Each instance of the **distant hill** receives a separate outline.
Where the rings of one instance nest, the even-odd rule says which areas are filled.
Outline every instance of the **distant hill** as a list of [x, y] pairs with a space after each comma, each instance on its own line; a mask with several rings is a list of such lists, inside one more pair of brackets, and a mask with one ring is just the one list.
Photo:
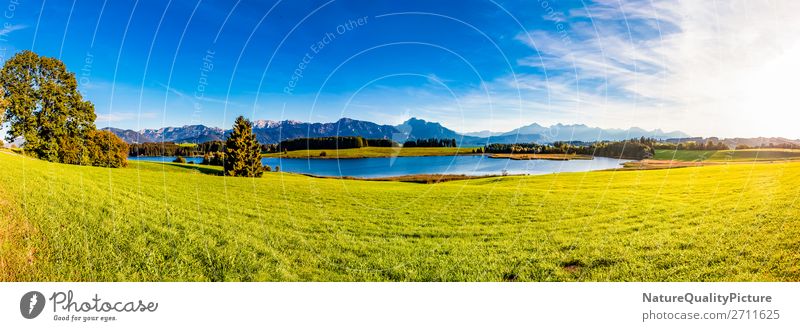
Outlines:
[[159, 129], [146, 129], [138, 131], [121, 129], [108, 127], [101, 129], [112, 132], [128, 143], [159, 142], [201, 142], [224, 139], [225, 135], [224, 131], [218, 128], [201, 125], [187, 125], [180, 127], [167, 127]]
[[198, 142], [213, 140], [223, 140], [225, 135], [223, 130], [218, 128], [209, 127], [202, 125], [187, 125], [180, 127], [170, 127], [158, 129], [146, 129], [141, 131], [144, 136], [154, 141], [194, 142]]
[[[347, 136], [361, 136], [367, 138], [383, 138], [403, 142], [408, 140], [434, 138], [443, 139], [456, 139], [461, 146], [480, 145], [491, 143], [546, 143], [556, 141], [578, 141], [617, 140], [644, 136], [661, 139], [672, 138], [688, 138], [686, 134], [678, 131], [666, 132], [659, 130], [648, 131], [640, 128], [623, 129], [605, 129], [578, 124], [574, 125], [557, 124], [549, 127], [545, 127], [535, 123], [507, 132], [499, 134], [487, 131], [478, 132], [472, 135], [458, 133], [436, 122], [431, 122], [412, 117], [398, 126], [384, 125], [347, 118], [343, 118], [331, 123], [311, 123], [289, 120], [280, 121], [264, 120], [255, 120], [253, 129], [259, 141], [264, 144], [276, 143], [288, 139], [308, 137]], [[137, 131], [113, 128], [103, 128], [113, 132], [128, 143], [145, 142], [193, 142], [198, 143], [214, 140], [224, 140], [228, 132], [219, 128], [197, 125], [187, 125], [180, 127], [168, 127], [157, 129], [146, 129]]]
[[659, 129], [651, 131], [636, 127], [628, 129], [604, 129], [597, 127], [590, 127], [582, 124], [570, 125], [565, 125], [560, 123], [549, 127], [545, 127], [535, 123], [505, 133], [502, 135], [529, 134], [536, 134], [541, 135], [543, 140], [547, 142], [558, 141], [582, 141], [623, 140], [642, 136], [659, 139], [676, 138], [682, 138], [689, 137], [687, 134], [679, 131], [665, 132]]
[[254, 122], [254, 131], [260, 143], [267, 144], [276, 143], [288, 139], [308, 137], [349, 136], [361, 136], [365, 138], [379, 138], [392, 139], [398, 132], [393, 126], [387, 125], [380, 125], [366, 121], [361, 121], [347, 118], [343, 118], [333, 123], [310, 123], [288, 120], [277, 122], [278, 121], [260, 120]]
[[462, 135], [467, 136], [472, 136], [482, 138], [486, 138], [492, 136], [496, 136], [504, 134], [501, 132], [495, 132], [487, 130], [482, 130], [484, 131], [471, 132], [467, 132], [461, 133]]
[[715, 137], [710, 137], [706, 138], [700, 137], [690, 137], [686, 138], [676, 138], [666, 139], [666, 142], [673, 143], [682, 143], [693, 142], [705, 145], [709, 140], [717, 144], [721, 142], [731, 148], [734, 148], [740, 145], [746, 145], [750, 147], [761, 147], [759, 146], [769, 147], [773, 145], [777, 147], [791, 145], [796, 146], [800, 146], [800, 139], [795, 140], [779, 137], [767, 137], [745, 138], [726, 138], [722, 139]]
[[137, 131], [126, 129], [121, 129], [110, 127], [105, 127], [100, 130], [108, 131], [112, 132], [123, 140], [128, 143], [136, 143], [153, 142], [141, 133]]
[[[379, 125], [371, 122], [342, 118], [336, 122], [330, 123], [311, 123], [289, 120], [280, 121], [262, 120], [254, 121], [253, 130], [260, 143], [267, 144], [276, 143], [282, 140], [305, 137], [350, 136], [361, 136], [367, 138], [399, 138], [400, 132], [392, 125]], [[206, 141], [221, 140], [225, 139], [229, 131], [214, 127], [209, 127], [202, 125], [189, 125], [180, 127], [167, 127], [159, 129], [146, 129], [138, 131], [113, 128], [104, 128], [103, 130], [111, 131], [128, 143], [157, 142], [190, 142], [201, 143]]]
[[483, 145], [493, 143], [509, 144], [518, 143], [542, 143], [553, 142], [548, 140], [543, 136], [539, 134], [503, 134], [485, 138], [481, 138], [481, 143], [478, 145]]
[[409, 140], [430, 138], [449, 139], [456, 139], [463, 136], [447, 128], [436, 122], [430, 122], [412, 117], [403, 123], [394, 127], [407, 138], [402, 140]]

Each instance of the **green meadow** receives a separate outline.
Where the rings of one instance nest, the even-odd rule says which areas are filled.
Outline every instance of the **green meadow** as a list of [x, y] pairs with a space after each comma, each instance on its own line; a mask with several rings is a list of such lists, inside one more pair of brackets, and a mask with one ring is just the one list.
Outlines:
[[115, 169], [56, 164], [25, 157], [6, 151], [0, 151], [0, 280], [12, 281], [800, 281], [800, 163], [749, 163], [650, 171], [606, 171], [535, 176], [509, 176], [425, 184], [328, 179], [272, 172], [259, 179], [215, 176], [216, 168], [131, 161], [127, 168]]
[[721, 162], [728, 161], [743, 161], [747, 162], [756, 161], [770, 161], [793, 160], [800, 160], [800, 150], [786, 149], [750, 149], [746, 150], [738, 150], [718, 151], [707, 160], [712, 161], [717, 161]]
[[706, 161], [710, 157], [718, 151], [712, 150], [708, 151], [702, 150], [655, 150], [653, 158], [655, 160], [663, 160], [686, 161], [692, 162], [697, 161]]
[[684, 161], [735, 162], [771, 161], [792, 160], [800, 160], [800, 150], [786, 149], [744, 149], [740, 150], [723, 150], [719, 151], [713, 150], [655, 150], [654, 160], [667, 160]]

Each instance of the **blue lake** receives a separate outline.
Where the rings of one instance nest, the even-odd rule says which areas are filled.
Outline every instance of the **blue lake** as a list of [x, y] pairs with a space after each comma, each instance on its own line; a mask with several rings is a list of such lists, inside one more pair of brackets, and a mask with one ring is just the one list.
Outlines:
[[[427, 156], [425, 157], [367, 158], [353, 159], [299, 159], [277, 158], [263, 158], [261, 163], [274, 168], [280, 166], [281, 171], [322, 176], [335, 176], [369, 178], [424, 174], [500, 175], [505, 171], [508, 174], [530, 174], [535, 175], [568, 172], [577, 172], [621, 168], [623, 163], [630, 160], [612, 158], [596, 157], [592, 160], [575, 160], [563, 161], [541, 160], [516, 160], [493, 158], [486, 156]], [[175, 157], [130, 157], [129, 160], [163, 162], [171, 162]], [[202, 157], [190, 157], [186, 160], [198, 163], [202, 162]]]

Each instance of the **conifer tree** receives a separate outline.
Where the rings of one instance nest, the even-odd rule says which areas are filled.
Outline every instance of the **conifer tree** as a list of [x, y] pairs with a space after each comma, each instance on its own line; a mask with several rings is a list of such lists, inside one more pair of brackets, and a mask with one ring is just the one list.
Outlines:
[[263, 172], [260, 153], [261, 147], [255, 135], [252, 131], [252, 123], [241, 115], [235, 121], [231, 133], [226, 142], [224, 163], [225, 175], [230, 176], [253, 177], [260, 177]]

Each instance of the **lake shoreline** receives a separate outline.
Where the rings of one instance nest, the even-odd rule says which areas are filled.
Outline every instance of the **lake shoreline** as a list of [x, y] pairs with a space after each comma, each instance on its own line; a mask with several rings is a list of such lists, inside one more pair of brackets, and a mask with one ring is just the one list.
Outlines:
[[382, 159], [389, 158], [412, 157], [431, 157], [454, 156], [482, 156], [487, 154], [475, 153], [463, 154], [441, 155], [396, 155], [374, 156], [344, 156], [340, 157], [334, 156], [316, 156], [312, 155], [306, 156], [274, 156], [274, 153], [269, 153], [260, 155], [264, 158], [277, 159], [308, 159], [325, 160], [329, 159], [332, 160], [355, 159]]
[[[303, 158], [262, 158], [262, 165], [284, 172], [327, 177], [349, 177], [369, 179], [383, 179], [407, 181], [428, 182], [432, 180], [431, 176], [441, 175], [450, 176], [468, 176], [473, 177], [511, 175], [533, 175], [601, 170], [617, 168], [623, 168], [622, 163], [633, 160], [598, 157], [590, 159], [574, 159], [569, 162], [545, 159], [515, 160], [504, 158], [493, 158], [488, 155], [474, 155], [470, 157], [438, 156], [424, 156], [388, 158], [347, 158], [343, 159]], [[132, 161], [150, 161], [172, 163], [172, 157], [142, 157], [129, 159]], [[201, 165], [202, 157], [187, 157], [185, 161]]]
[[501, 153], [497, 153], [495, 154], [490, 154], [489, 157], [523, 161], [536, 160], [566, 161], [575, 160], [593, 160], [594, 156], [590, 155], [568, 154], [543, 154], [539, 153], [527, 154]]
[[[370, 178], [349, 176], [322, 176], [310, 174], [299, 174], [313, 178], [326, 179], [354, 180], [363, 181], [396, 182], [431, 184], [453, 181], [478, 179], [500, 177], [507, 177], [509, 176], [497, 175], [488, 175], [474, 176], [459, 174], [420, 174], [399, 176], [381, 177]], [[527, 176], [525, 175], [515, 175], [518, 176]]]
[[[518, 161], [541, 160], [561, 161], [580, 160], [592, 160], [596, 157], [589, 155], [565, 154], [522, 154], [500, 153], [463, 153], [453, 154], [405, 155], [389, 155], [367, 156], [359, 155], [355, 156], [351, 155], [333, 155], [329, 156], [309, 155], [302, 156], [294, 155], [275, 155], [278, 153], [263, 153], [260, 157], [272, 159], [310, 159], [321, 160], [368, 159], [378, 159], [408, 157], [431, 157], [454, 156], [483, 156], [495, 159], [506, 159]], [[178, 156], [128, 156], [131, 158], [152, 157], [165, 158], [174, 158]], [[184, 158], [202, 158], [203, 154], [193, 156], [180, 156]]]

